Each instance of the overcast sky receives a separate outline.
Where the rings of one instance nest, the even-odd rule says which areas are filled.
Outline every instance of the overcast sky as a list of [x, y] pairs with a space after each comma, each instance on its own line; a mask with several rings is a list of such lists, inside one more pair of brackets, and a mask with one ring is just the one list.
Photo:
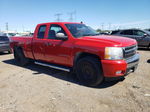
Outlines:
[[60, 13], [61, 13], [60, 19], [63, 21], [70, 21], [70, 13], [74, 11], [73, 17], [73, 21], [79, 22], [82, 21], [86, 24], [96, 29], [99, 28], [107, 29], [124, 28], [138, 27], [139, 28], [146, 28], [150, 27], [150, 0], [0, 0], [0, 30], [5, 30], [6, 23], [8, 22], [9, 28], [9, 30], [15, 30], [19, 31], [26, 30], [31, 30], [33, 31], [36, 24], [46, 22], [51, 22], [56, 21], [56, 17], [55, 14]]

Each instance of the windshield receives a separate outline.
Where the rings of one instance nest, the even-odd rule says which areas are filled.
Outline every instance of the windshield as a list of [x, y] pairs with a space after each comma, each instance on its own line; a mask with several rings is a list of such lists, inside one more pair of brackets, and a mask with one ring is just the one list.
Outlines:
[[17, 34], [13, 33], [8, 33], [9, 36], [15, 36]]
[[83, 24], [66, 24], [66, 26], [69, 30], [73, 36], [77, 38], [85, 36], [92, 36], [99, 35], [99, 33], [98, 33], [90, 27]]

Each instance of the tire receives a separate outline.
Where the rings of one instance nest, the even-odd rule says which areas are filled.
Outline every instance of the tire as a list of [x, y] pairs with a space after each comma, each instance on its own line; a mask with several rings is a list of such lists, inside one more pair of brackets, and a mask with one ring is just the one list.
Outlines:
[[150, 43], [147, 47], [148, 51], [150, 48]]
[[11, 54], [13, 52], [10, 50], [9, 49], [8, 54]]
[[14, 55], [15, 61], [16, 61], [18, 65], [23, 66], [27, 65], [29, 63], [29, 59], [25, 57], [24, 53], [23, 53], [22, 49], [18, 48], [15, 48], [14, 51]]
[[78, 78], [80, 82], [87, 86], [96, 86], [100, 84], [101, 82], [102, 84], [103, 79], [104, 79], [101, 65], [99, 60], [95, 58], [91, 57], [83, 57], [85, 58], [81, 58], [76, 64], [76, 72], [77, 78]]

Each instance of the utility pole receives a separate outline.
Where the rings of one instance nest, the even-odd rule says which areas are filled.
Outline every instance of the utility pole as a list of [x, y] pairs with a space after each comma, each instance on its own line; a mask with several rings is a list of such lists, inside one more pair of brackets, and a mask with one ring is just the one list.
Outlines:
[[76, 11], [72, 11], [74, 12], [69, 12], [68, 15], [70, 16], [69, 21], [71, 22], [76, 21]]
[[61, 13], [57, 13], [56, 15], [55, 13], [56, 19], [56, 21], [59, 22], [61, 21], [60, 16], [63, 14]]
[[24, 25], [22, 25], [23, 32], [25, 32], [24, 27]]
[[101, 29], [104, 30], [104, 23], [101, 24]]
[[6, 30], [8, 33], [9, 28], [8, 25], [8, 21], [6, 24]]
[[67, 14], [71, 15], [70, 16], [69, 21], [72, 22], [73, 22], [73, 14], [75, 13], [71, 12]]
[[75, 9], [74, 13], [75, 17], [75, 23], [77, 20], [77, 14]]
[[111, 30], [111, 23], [109, 23], [109, 30]]

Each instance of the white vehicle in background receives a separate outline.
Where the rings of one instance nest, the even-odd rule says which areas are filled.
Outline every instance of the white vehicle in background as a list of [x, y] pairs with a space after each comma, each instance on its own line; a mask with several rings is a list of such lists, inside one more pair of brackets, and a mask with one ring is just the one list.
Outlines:
[[4, 36], [11, 37], [16, 35], [16, 33], [4, 33]]
[[1, 33], [0, 31], [0, 36], [5, 36], [9, 38], [10, 41], [10, 38], [14, 36], [17, 37], [24, 36], [24, 37], [28, 36], [26, 37], [31, 36], [33, 36], [33, 33], [30, 31], [19, 32], [15, 31], [2, 31]]
[[14, 33], [0, 33], [0, 36], [5, 36], [9, 37], [17, 35]]
[[0, 36], [7, 36], [9, 38], [16, 35], [18, 33], [15, 31], [4, 31], [0, 33]]

